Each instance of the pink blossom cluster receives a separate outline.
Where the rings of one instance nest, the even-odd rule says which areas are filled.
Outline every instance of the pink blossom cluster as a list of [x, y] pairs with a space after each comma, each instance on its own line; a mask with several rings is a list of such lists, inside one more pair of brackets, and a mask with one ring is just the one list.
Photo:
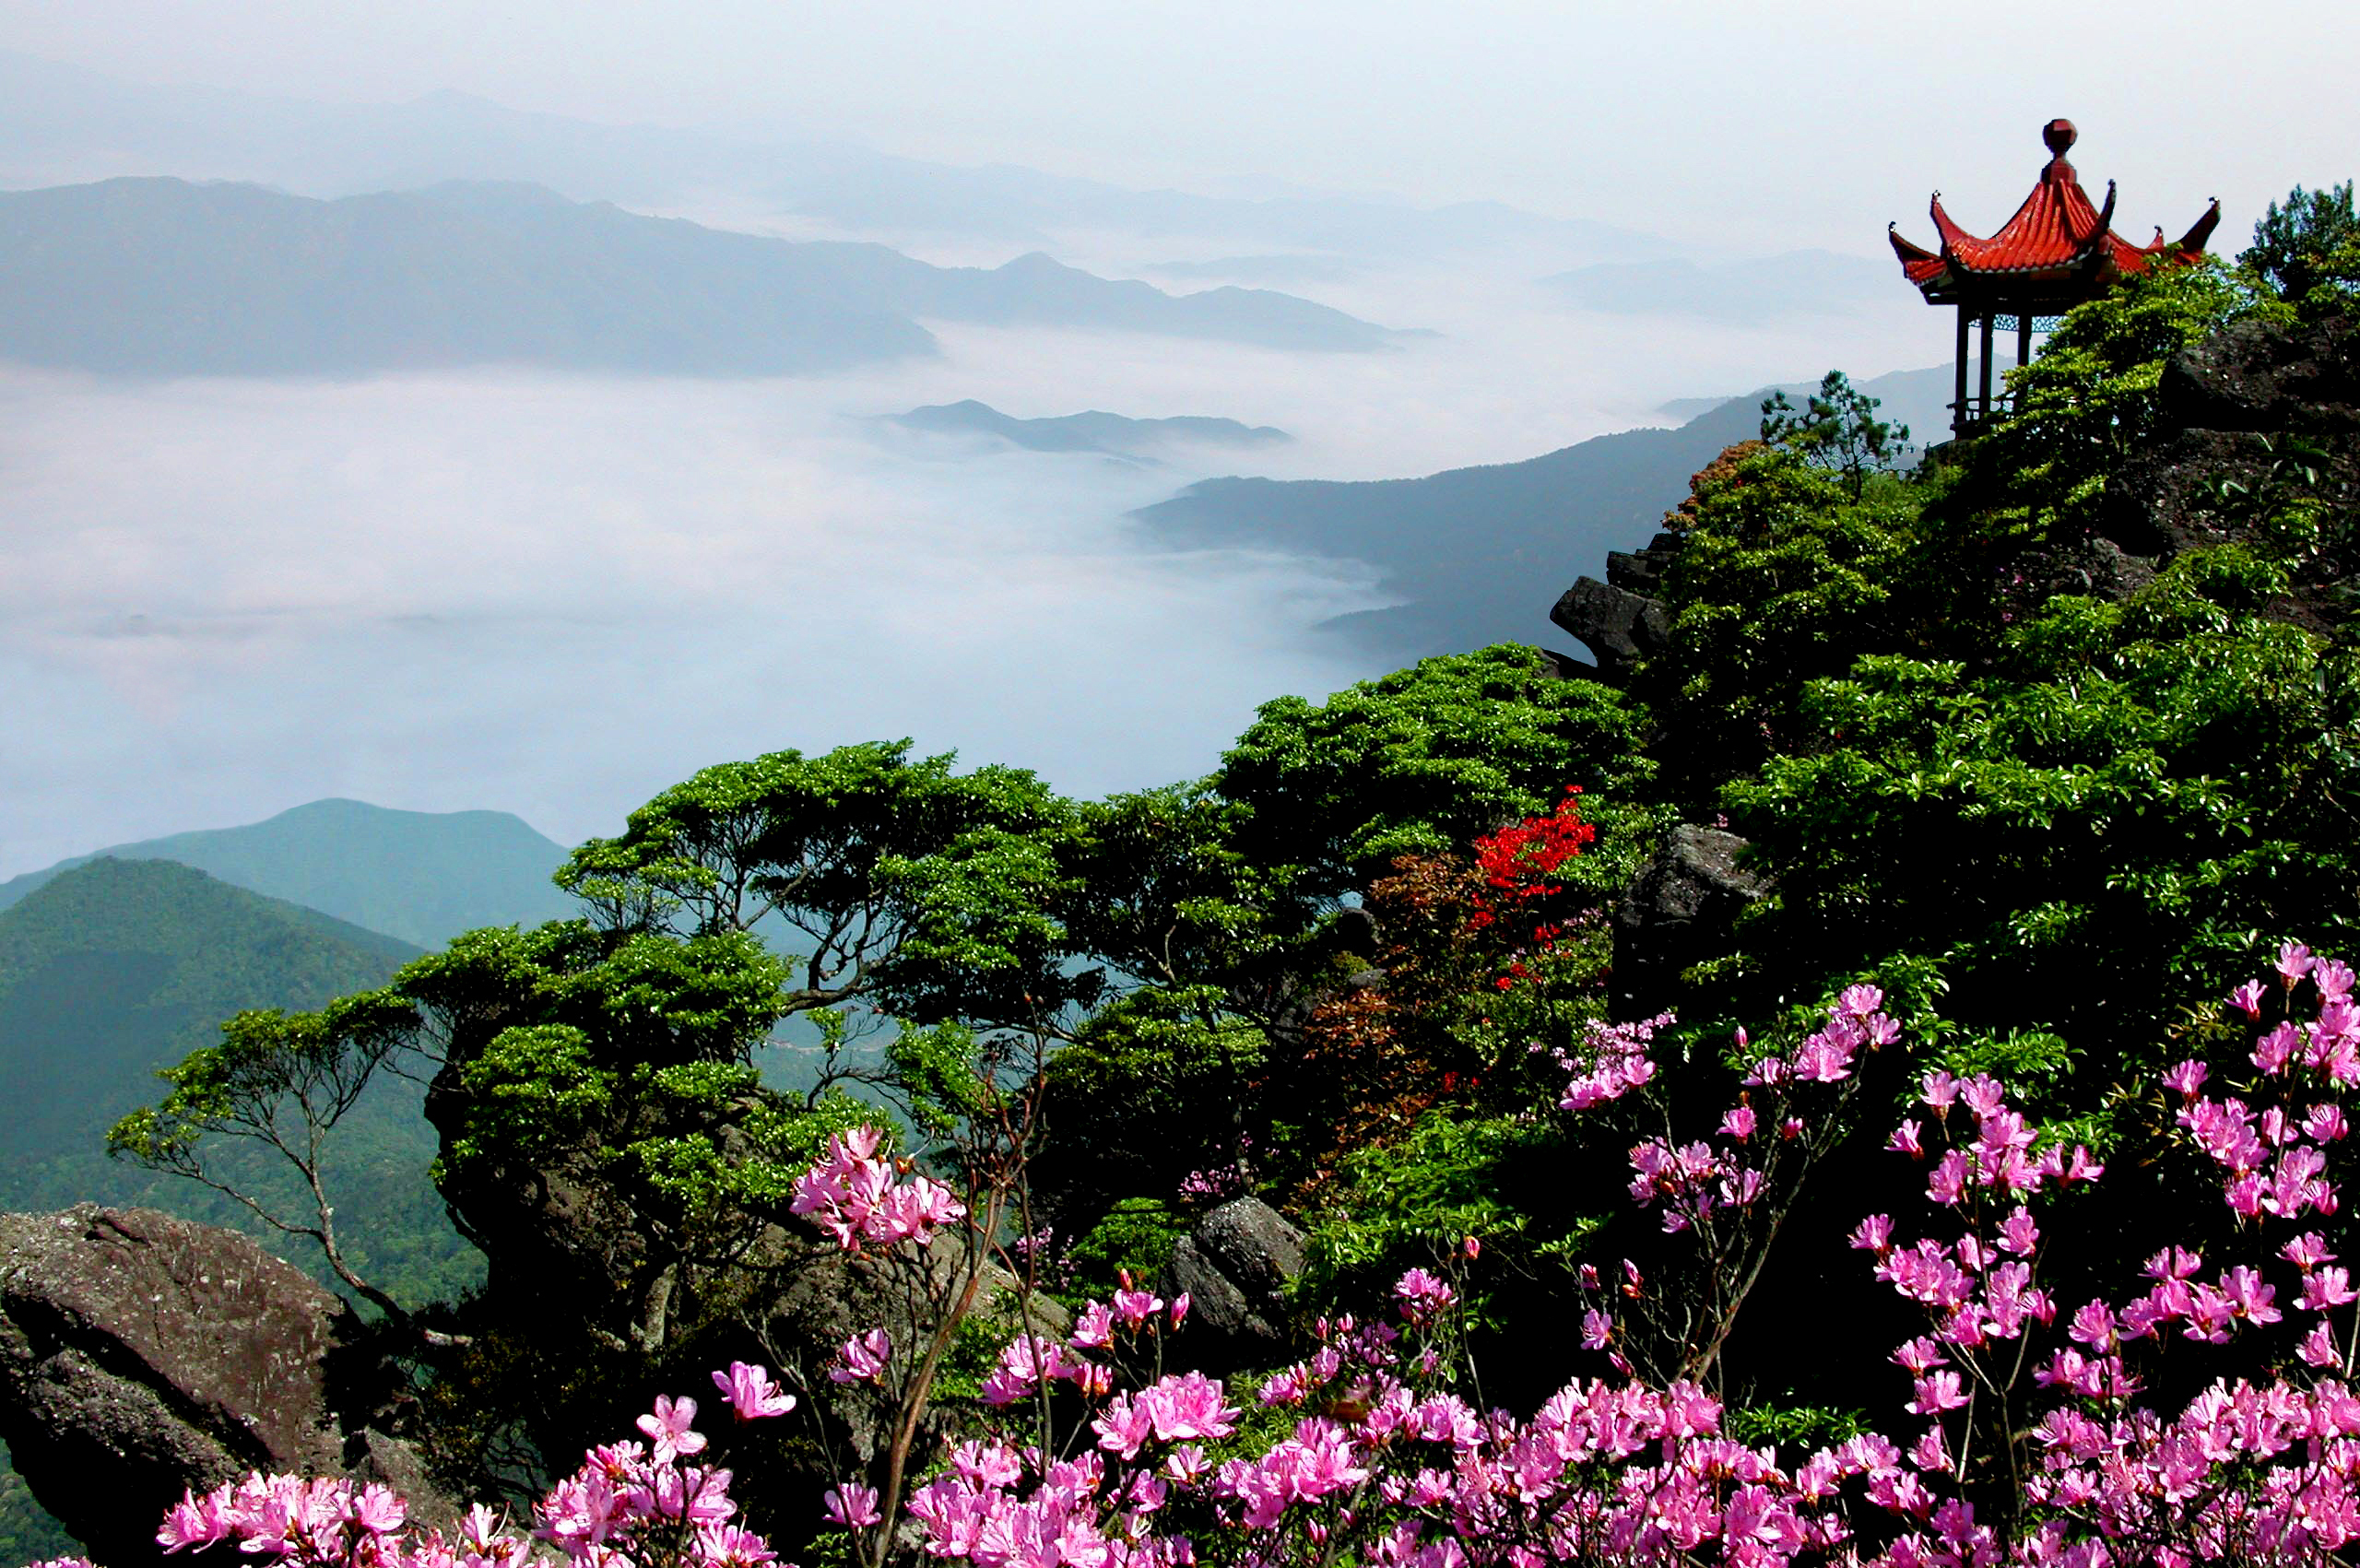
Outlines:
[[[1770, 1141], [1793, 1142], [1811, 1126], [1794, 1111], [1800, 1086], [1847, 1084], [1858, 1056], [1899, 1039], [1899, 1025], [1882, 1010], [1883, 993], [1872, 984], [1848, 986], [1827, 1009], [1824, 1024], [1788, 1052], [1763, 1054], [1745, 1075], [1739, 1102], [1726, 1110], [1714, 1133], [1720, 1146], [1706, 1138], [1676, 1143], [1669, 1135], [1645, 1138], [1628, 1150], [1634, 1175], [1628, 1188], [1634, 1203], [1659, 1208], [1664, 1231], [1676, 1233], [1702, 1224], [1717, 1209], [1745, 1208], [1758, 1201], [1773, 1174], [1768, 1151]], [[1656, 1020], [1616, 1032], [1593, 1029], [1594, 1064], [1560, 1100], [1561, 1109], [1578, 1110], [1640, 1087], [1653, 1078], [1652, 1065], [1644, 1055]], [[1741, 1052], [1748, 1043], [1741, 1028], [1735, 1042]]]
[[[2182, 1097], [2177, 1120], [2203, 1153], [2229, 1174], [2223, 1197], [2241, 1219], [2335, 1214], [2339, 1195], [2326, 1179], [2327, 1148], [2350, 1131], [2342, 1107], [2330, 1097], [2360, 1081], [2360, 1009], [2352, 1003], [2353, 971], [2340, 961], [2316, 959], [2304, 945], [2289, 942], [2281, 949], [2276, 967], [2283, 987], [2290, 990], [2307, 974], [2319, 999], [2315, 1019], [2307, 1029], [2285, 1018], [2259, 1038], [2248, 1058], [2260, 1076], [2246, 1095], [2206, 1096], [2201, 1092], [2212, 1071], [2202, 1061], [2183, 1061], [2165, 1075], [2164, 1085]], [[2231, 993], [2230, 1004], [2258, 1021], [2264, 994], [2260, 981], [2248, 981]]]
[[1578, 1113], [1619, 1099], [1652, 1080], [1658, 1069], [1648, 1054], [1655, 1032], [1671, 1022], [1671, 1014], [1666, 1013], [1648, 1020], [1627, 1023], [1593, 1023], [1587, 1032], [1587, 1060], [1579, 1063], [1562, 1051], [1555, 1054], [1560, 1066], [1572, 1074], [1559, 1102], [1560, 1109]]
[[[536, 1558], [535, 1539], [554, 1548], [580, 1568], [759, 1568], [776, 1560], [765, 1539], [731, 1523], [738, 1507], [729, 1495], [730, 1471], [679, 1463], [708, 1445], [692, 1425], [698, 1408], [694, 1399], [661, 1397], [638, 1424], [652, 1443], [626, 1442], [591, 1449], [578, 1471], [556, 1483], [535, 1508], [537, 1524], [527, 1536], [512, 1531], [490, 1507], [476, 1503], [450, 1533], [411, 1525], [406, 1502], [381, 1484], [257, 1473], [201, 1496], [192, 1491], [169, 1510], [156, 1539], [167, 1553], [233, 1541], [244, 1556], [305, 1568], [519, 1568]], [[783, 1414], [794, 1399], [779, 1393], [765, 1369], [737, 1363], [714, 1376], [741, 1419]]]
[[[1927, 1234], [1904, 1242], [1893, 1216], [1870, 1215], [1852, 1236], [1880, 1279], [1926, 1315], [1925, 1330], [1896, 1347], [1896, 1405], [1917, 1430], [1907, 1444], [1871, 1431], [1798, 1457], [1726, 1435], [1719, 1402], [1692, 1382], [1648, 1387], [1614, 1356], [1620, 1380], [1569, 1383], [1528, 1420], [1468, 1404], [1437, 1349], [1462, 1303], [1451, 1281], [1412, 1269], [1393, 1289], [1400, 1326], [1339, 1316], [1317, 1324], [1317, 1350], [1261, 1385], [1258, 1401], [1293, 1424], [1267, 1448], [1238, 1451], [1241, 1414], [1219, 1382], [1187, 1372], [1117, 1393], [1114, 1351], [1126, 1338], [1156, 1343], [1187, 1309], [1132, 1285], [1084, 1309], [1068, 1338], [1023, 1333], [1004, 1352], [985, 1397], [1005, 1408], [1056, 1381], [1086, 1408], [1070, 1441], [1020, 1441], [1002, 1431], [962, 1444], [906, 1506], [925, 1554], [991, 1568], [1174, 1568], [1216, 1559], [1251, 1568], [1346, 1561], [1388, 1568], [1534, 1568], [1549, 1562], [1846, 1564], [1852, 1568], [2182, 1568], [2200, 1562], [2336, 1564], [2360, 1554], [2360, 1394], [2352, 1385], [2360, 1292], [2319, 1231], [2265, 1234], [2335, 1208], [2327, 1166], [2343, 1127], [2336, 1092], [2351, 1081], [2350, 971], [2290, 946], [2277, 966], [2284, 997], [2310, 979], [2319, 1005], [2307, 1029], [2264, 1032], [2236, 1095], [2206, 1100], [2212, 1067], [2185, 1062], [2166, 1075], [2184, 1143], [2212, 1169], [2257, 1254], [2219, 1267], [2180, 1245], [2155, 1254], [2129, 1294], [2065, 1311], [2041, 1278], [2050, 1206], [2106, 1171], [2090, 1150], [2036, 1125], [1995, 1078], [1929, 1073], [1888, 1148], [1929, 1165]], [[706, 1447], [692, 1399], [662, 1399], [639, 1424], [647, 1440], [596, 1449], [539, 1504], [535, 1536], [586, 1568], [757, 1568], [773, 1555], [761, 1539], [733, 1527], [727, 1472], [686, 1464]], [[479, 1507], [451, 1539], [408, 1527], [403, 1503], [382, 1488], [259, 1476], [174, 1507], [158, 1539], [170, 1550], [235, 1539], [246, 1553], [322, 1568], [518, 1568], [532, 1547]], [[1773, 1103], [1780, 1139], [1822, 1138], [1823, 1126], [1791, 1131], [1789, 1084], [1847, 1082], [1861, 1053], [1896, 1036], [1873, 987], [1847, 991], [1811, 1042], [1755, 1064], [1745, 1086]], [[1764, 1129], [1733, 1111], [1703, 1157], [1662, 1139], [1646, 1202], [1725, 1180]], [[2213, 1354], [2224, 1347], [2243, 1358], [2174, 1410], [2144, 1402], [2159, 1354]], [[775, 1414], [791, 1403], [758, 1367], [714, 1374], [740, 1418]], [[885, 1525], [877, 1490], [849, 1480], [827, 1492], [825, 1516], [851, 1531]], [[838, 1367], [856, 1381], [892, 1353], [881, 1332], [846, 1342]], [[876, 1151], [832, 1144], [823, 1167], [845, 1183]], [[2258, 1024], [2268, 992], [2252, 981], [2229, 1004]], [[1968, 1476], [2016, 1476], [2007, 1495], [1969, 1494]], [[855, 1239], [873, 1239], [844, 1197], [829, 1197]], [[1650, 1288], [1628, 1261], [1613, 1291], [1637, 1298]], [[1584, 1342], [1608, 1350], [1613, 1324], [1594, 1312]], [[1586, 1290], [1610, 1294], [1597, 1268], [1585, 1267]]]
[[937, 1229], [964, 1218], [967, 1209], [946, 1187], [922, 1175], [905, 1173], [895, 1161], [878, 1157], [884, 1136], [879, 1128], [865, 1126], [829, 1138], [821, 1159], [796, 1180], [790, 1212], [810, 1220], [846, 1250], [858, 1250], [864, 1243], [890, 1245], [911, 1240], [925, 1245]]
[[1085, 1353], [1113, 1350], [1120, 1337], [1159, 1339], [1166, 1326], [1177, 1331], [1192, 1306], [1188, 1292], [1179, 1292], [1170, 1303], [1150, 1291], [1134, 1288], [1127, 1269], [1122, 1271], [1112, 1305], [1092, 1299], [1085, 1303], [1068, 1339], [1033, 1332], [1020, 1333], [1004, 1347], [981, 1392], [985, 1404], [1003, 1408], [1032, 1397], [1044, 1383], [1067, 1382], [1085, 1396], [1101, 1398], [1114, 1390], [1114, 1367]]

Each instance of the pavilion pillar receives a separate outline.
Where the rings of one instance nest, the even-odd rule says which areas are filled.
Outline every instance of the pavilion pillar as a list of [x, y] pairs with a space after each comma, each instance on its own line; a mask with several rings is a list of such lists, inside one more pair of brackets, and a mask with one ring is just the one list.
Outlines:
[[1995, 311], [1987, 307], [1980, 319], [1979, 350], [1980, 356], [1977, 419], [1984, 420], [1990, 417], [1992, 402]]
[[1968, 407], [1968, 365], [1970, 351], [1970, 318], [1968, 309], [1962, 303], [1957, 309], [1955, 367], [1955, 394], [1953, 407], [1953, 435], [1965, 435], [1970, 425]]
[[[1887, 240], [1907, 280], [1929, 304], [1957, 310], [1953, 430], [1960, 438], [1969, 437], [1993, 418], [2002, 401], [1994, 395], [1996, 316], [2006, 313], [2013, 320], [2017, 369], [2029, 366], [2036, 311], [2056, 314], [2098, 296], [2117, 279], [2178, 264], [2203, 250], [2220, 219], [2219, 203], [2214, 201], [2175, 246], [2165, 244], [2159, 230], [2154, 243], [2137, 246], [2112, 230], [2116, 190], [2109, 181], [2102, 206], [2091, 200], [2067, 154], [2079, 136], [2071, 121], [2058, 117], [2041, 127], [2041, 140], [2050, 155], [2030, 194], [2002, 229], [1987, 237], [1967, 231], [1948, 214], [1937, 191], [1928, 211], [1941, 242], [1931, 250], [1903, 238], [1896, 224], [1887, 224]], [[1976, 322], [1980, 323], [1981, 374], [1971, 392], [1967, 370]], [[2021, 391], [2004, 395], [2020, 404]]]

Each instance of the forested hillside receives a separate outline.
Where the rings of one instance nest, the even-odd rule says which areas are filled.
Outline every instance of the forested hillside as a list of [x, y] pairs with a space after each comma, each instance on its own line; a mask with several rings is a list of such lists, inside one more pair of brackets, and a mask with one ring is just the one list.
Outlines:
[[[408, 944], [299, 906], [243, 891], [184, 866], [159, 860], [96, 860], [63, 874], [0, 914], [0, 1072], [12, 1086], [13, 1111], [0, 1161], [0, 1210], [41, 1210], [84, 1201], [160, 1207], [212, 1222], [253, 1231], [254, 1219], [226, 1196], [106, 1156], [107, 1131], [156, 1096], [156, 1073], [219, 1043], [223, 1020], [254, 1009], [303, 1010], [381, 982], [419, 951]], [[327, 1161], [362, 1260], [428, 1294], [456, 1291], [473, 1275], [472, 1254], [451, 1231], [426, 1175], [434, 1143], [419, 1116], [419, 1089], [387, 1074], [342, 1124]], [[232, 1156], [233, 1181], [284, 1205], [294, 1194], [259, 1149]], [[290, 1245], [299, 1267], [319, 1267], [317, 1255]]]
[[431, 813], [392, 810], [356, 800], [318, 800], [242, 827], [194, 831], [106, 848], [0, 882], [0, 910], [6, 909], [65, 871], [96, 859], [171, 861], [200, 870], [223, 882], [312, 909], [416, 947], [433, 945], [480, 925], [546, 921], [572, 912], [572, 902], [549, 881], [566, 852], [513, 815], [490, 811]]

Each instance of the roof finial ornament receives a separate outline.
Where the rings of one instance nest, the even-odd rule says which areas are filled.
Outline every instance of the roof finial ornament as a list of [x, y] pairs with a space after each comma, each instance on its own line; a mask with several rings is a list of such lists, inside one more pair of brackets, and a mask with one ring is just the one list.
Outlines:
[[2042, 136], [2044, 143], [2056, 159], [2062, 159], [2078, 138], [2077, 129], [2069, 119], [2059, 117], [2050, 121], [2043, 127]]

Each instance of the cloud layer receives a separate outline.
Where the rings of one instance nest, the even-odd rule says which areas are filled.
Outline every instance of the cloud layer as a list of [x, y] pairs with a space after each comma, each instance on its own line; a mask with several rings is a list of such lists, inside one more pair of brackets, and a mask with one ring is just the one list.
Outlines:
[[877, 449], [808, 385], [473, 377], [312, 385], [222, 382], [115, 386], [19, 374], [1, 378], [0, 658], [21, 744], [0, 760], [0, 867], [19, 871], [101, 842], [242, 819], [331, 793], [416, 808], [506, 808], [561, 839], [611, 829], [628, 807], [701, 765], [764, 749], [913, 734], [926, 747], [1041, 768], [1064, 788], [1092, 793], [1199, 772], [1259, 701], [1282, 690], [1332, 688], [1350, 674], [1302, 634], [1311, 620], [1369, 602], [1351, 571], [1250, 555], [1177, 557], [1144, 553], [1122, 514], [1172, 484], [1114, 466], [1017, 454], [933, 462]]

